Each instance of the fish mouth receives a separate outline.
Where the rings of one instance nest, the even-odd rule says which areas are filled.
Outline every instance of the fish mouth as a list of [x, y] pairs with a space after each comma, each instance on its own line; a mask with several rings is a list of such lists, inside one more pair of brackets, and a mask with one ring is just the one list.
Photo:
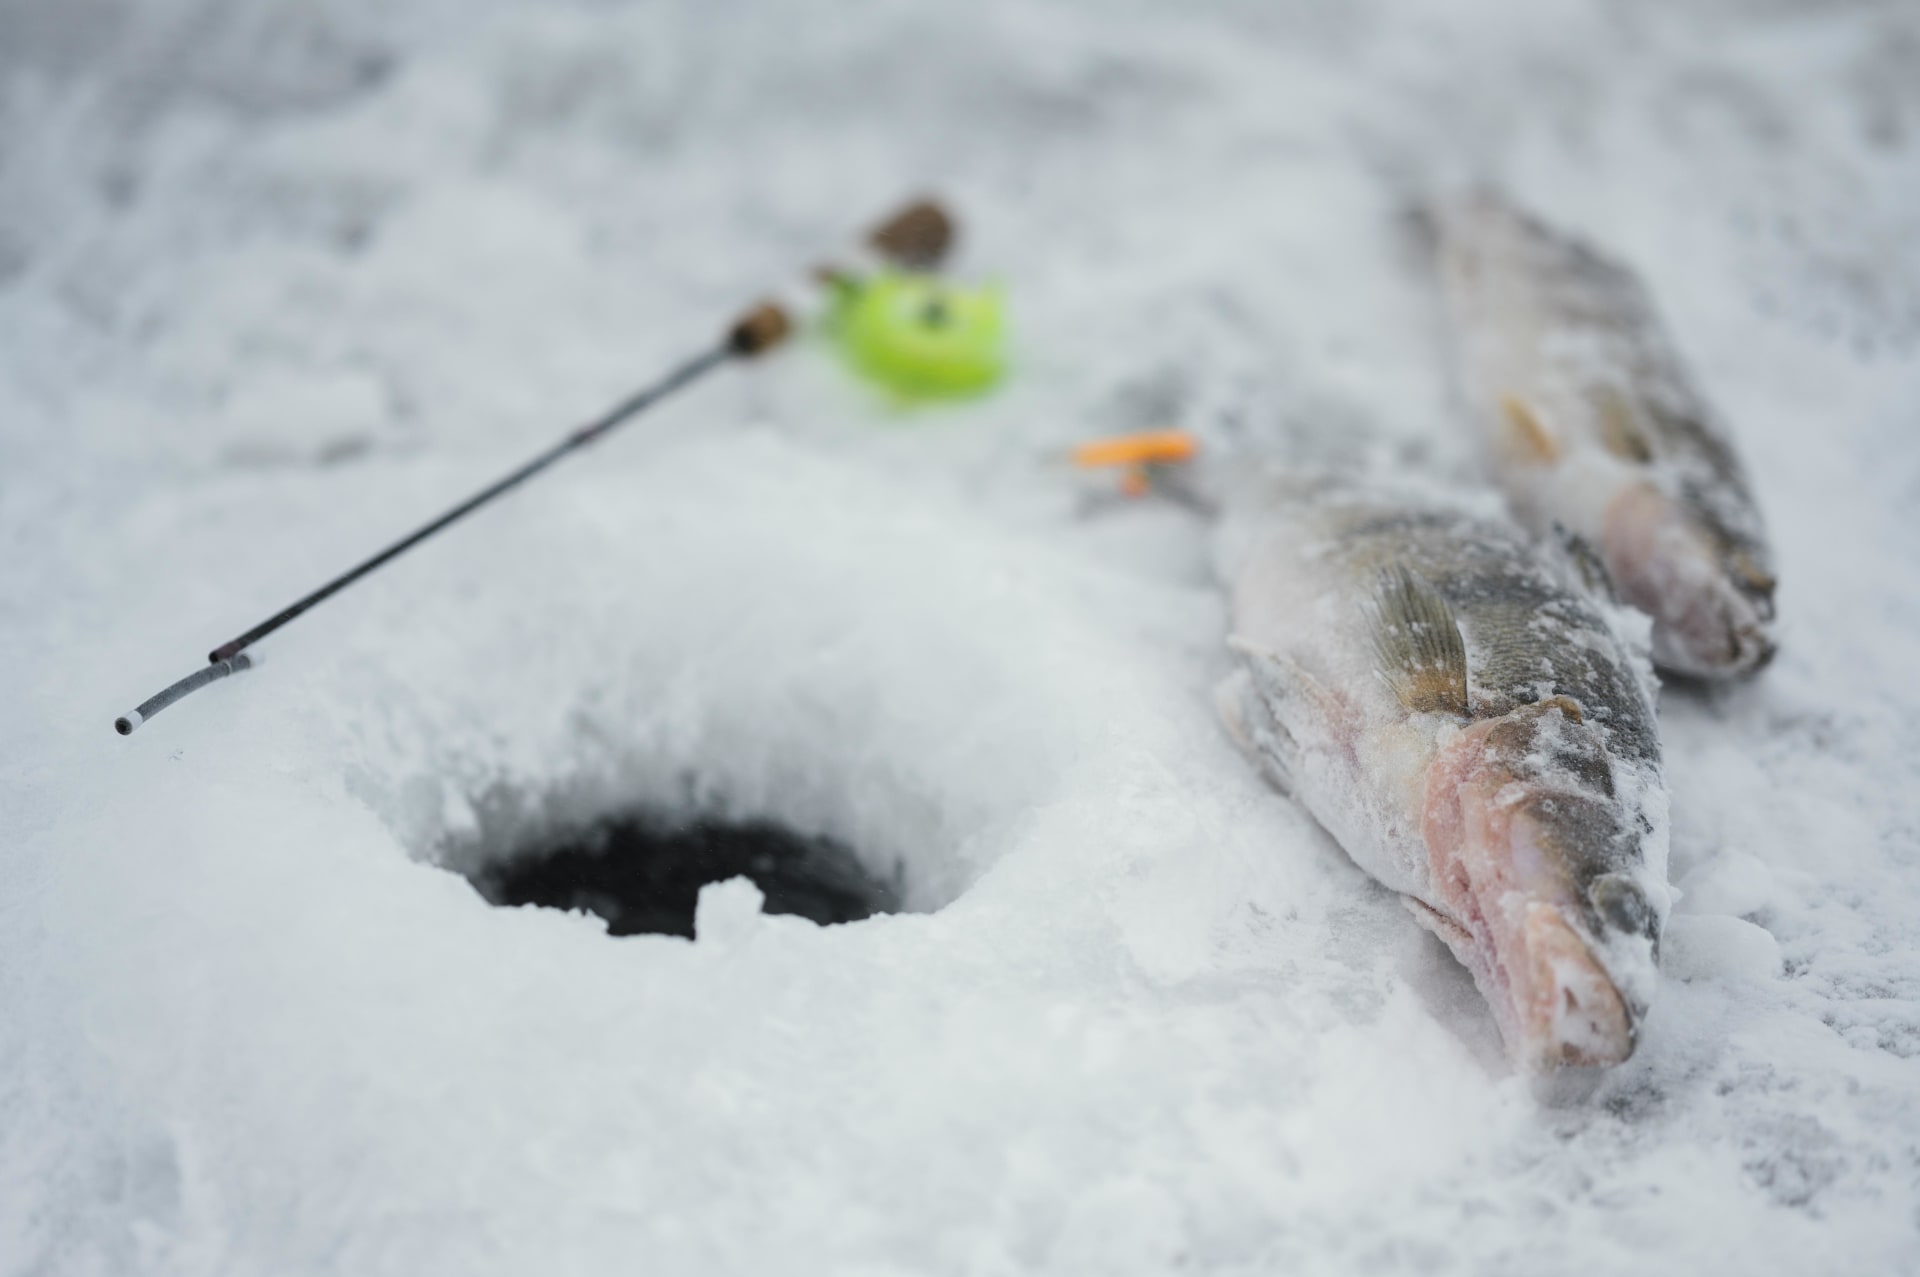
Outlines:
[[1528, 906], [1514, 939], [1503, 944], [1471, 919], [1458, 919], [1419, 899], [1405, 897], [1416, 917], [1442, 940], [1469, 971], [1492, 1009], [1511, 1058], [1524, 1073], [1537, 1074], [1578, 1067], [1612, 1067], [1628, 1060], [1637, 1046], [1641, 1013], [1608, 970], [1579, 928], [1559, 908], [1538, 902]]
[[1521, 1056], [1532, 1072], [1571, 1066], [1613, 1066], [1631, 1056], [1637, 1041], [1637, 1023], [1613, 978], [1561, 909], [1537, 901], [1527, 906], [1519, 957], [1528, 969], [1514, 990]]
[[1598, 795], [1571, 793], [1524, 781], [1485, 765], [1482, 743], [1469, 740], [1431, 784], [1424, 826], [1432, 870], [1432, 899], [1409, 901], [1417, 917], [1443, 940], [1472, 975], [1495, 1016], [1512, 1061], [1525, 1073], [1542, 1074], [1573, 1067], [1609, 1067], [1626, 1061], [1635, 1050], [1646, 1005], [1657, 921], [1643, 889], [1619, 869], [1618, 853], [1595, 850], [1619, 838], [1613, 805]]
[[1610, 1067], [1627, 1061], [1637, 1045], [1639, 1016], [1584, 937], [1559, 909], [1539, 902], [1529, 907], [1519, 928], [1519, 942], [1503, 947], [1471, 919], [1456, 918], [1415, 897], [1402, 897], [1418, 920], [1441, 939], [1471, 974], [1492, 1009], [1510, 1055], [1521, 1070], [1534, 1075], [1575, 1067]]
[[1661, 667], [1673, 673], [1699, 678], [1738, 677], [1753, 674], [1770, 664], [1778, 649], [1769, 629], [1773, 611], [1716, 576], [1697, 581], [1691, 591], [1678, 596], [1624, 592], [1627, 602], [1644, 610], [1659, 605], [1652, 637], [1653, 658]]
[[1772, 635], [1774, 582], [1746, 551], [1726, 548], [1678, 503], [1649, 483], [1634, 485], [1615, 498], [1607, 513], [1602, 541], [1605, 562], [1623, 600], [1654, 618], [1653, 656], [1666, 670], [1697, 677], [1744, 676], [1766, 667], [1777, 651]]

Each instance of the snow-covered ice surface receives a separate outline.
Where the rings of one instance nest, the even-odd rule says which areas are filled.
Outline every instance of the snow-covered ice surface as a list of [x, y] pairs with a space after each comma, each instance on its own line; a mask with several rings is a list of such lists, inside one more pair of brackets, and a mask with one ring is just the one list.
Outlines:
[[[1920, 16], [1910, 3], [1026, 4], [570, 4], [0, 0], [0, 901], [0, 1273], [1920, 1272], [1920, 534]], [[1466, 476], [1469, 434], [1440, 362], [1437, 312], [1399, 218], [1413, 192], [1482, 175], [1636, 264], [1746, 448], [1780, 553], [1783, 655], [1753, 686], [1663, 695], [1678, 886], [1662, 991], [1640, 1053], [1583, 1101], [1544, 1108], [1503, 1062], [1489, 1012], [1443, 949], [1243, 764], [1212, 722], [1207, 688], [1227, 666], [1201, 526], [1151, 506], [1088, 517], [1052, 456], [1070, 439], [1177, 420], [1247, 452], [1367, 451]], [[964, 267], [1013, 284], [1020, 375], [984, 404], [909, 416], [876, 401], [811, 344], [718, 377], [261, 645], [262, 666], [120, 740], [109, 721], [261, 614], [532, 451], [703, 340], [731, 311], [908, 190], [946, 191], [969, 219]], [[744, 883], [702, 899], [702, 940], [607, 938], [589, 916], [488, 907], [456, 871], [547, 826], [641, 803], [764, 817], [845, 840], [903, 883], [914, 911], [834, 928], [759, 914]]]

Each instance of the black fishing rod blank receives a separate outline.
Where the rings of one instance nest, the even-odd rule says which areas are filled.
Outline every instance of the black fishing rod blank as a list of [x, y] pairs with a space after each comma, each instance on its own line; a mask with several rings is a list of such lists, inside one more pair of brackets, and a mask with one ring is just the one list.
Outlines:
[[[741, 316], [716, 345], [689, 358], [650, 385], [638, 391], [489, 486], [209, 653], [207, 665], [184, 677], [114, 721], [115, 731], [124, 736], [175, 702], [206, 685], [252, 667], [245, 649], [461, 518], [530, 479], [566, 455], [584, 447], [726, 362], [758, 356], [783, 342], [794, 326], [787, 307], [776, 301], [763, 301]], [[864, 246], [876, 256], [901, 265], [927, 268], [942, 259], [952, 239], [952, 222], [938, 204], [923, 200], [909, 205], [870, 231]]]
[[[474, 510], [530, 478], [564, 456], [584, 446], [731, 357], [748, 352], [732, 341], [690, 358], [658, 382], [641, 391], [470, 498], [242, 634], [213, 650], [207, 660], [215, 663], [235, 657], [254, 642], [280, 628], [314, 606]], [[781, 313], [769, 307], [769, 314], [777, 316]]]

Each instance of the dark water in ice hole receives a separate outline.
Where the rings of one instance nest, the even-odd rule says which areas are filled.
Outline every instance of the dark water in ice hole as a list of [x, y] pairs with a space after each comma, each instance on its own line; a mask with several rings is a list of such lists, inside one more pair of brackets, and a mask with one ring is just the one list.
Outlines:
[[687, 824], [640, 813], [615, 816], [565, 837], [533, 847], [479, 872], [473, 878], [482, 895], [498, 906], [530, 905], [592, 911], [607, 920], [609, 935], [656, 933], [691, 937], [698, 894], [702, 885], [741, 876], [751, 879], [765, 895], [764, 912], [802, 916], [822, 925], [852, 921], [900, 909], [899, 887], [873, 876], [848, 847], [827, 838], [803, 835], [773, 823], [708, 820]]

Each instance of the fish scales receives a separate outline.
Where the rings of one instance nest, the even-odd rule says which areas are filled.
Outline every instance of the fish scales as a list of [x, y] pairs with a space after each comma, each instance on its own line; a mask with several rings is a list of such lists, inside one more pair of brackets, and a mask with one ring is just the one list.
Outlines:
[[1400, 561], [1420, 572], [1447, 598], [1466, 636], [1469, 680], [1480, 701], [1508, 706], [1562, 694], [1604, 712], [1624, 751], [1639, 759], [1658, 762], [1658, 736], [1643, 677], [1609, 644], [1592, 644], [1581, 637], [1608, 633], [1611, 625], [1595, 598], [1571, 587], [1568, 573], [1517, 542], [1510, 529], [1450, 511], [1385, 510], [1359, 505], [1328, 513], [1333, 533], [1327, 553], [1349, 557], [1356, 569]]

